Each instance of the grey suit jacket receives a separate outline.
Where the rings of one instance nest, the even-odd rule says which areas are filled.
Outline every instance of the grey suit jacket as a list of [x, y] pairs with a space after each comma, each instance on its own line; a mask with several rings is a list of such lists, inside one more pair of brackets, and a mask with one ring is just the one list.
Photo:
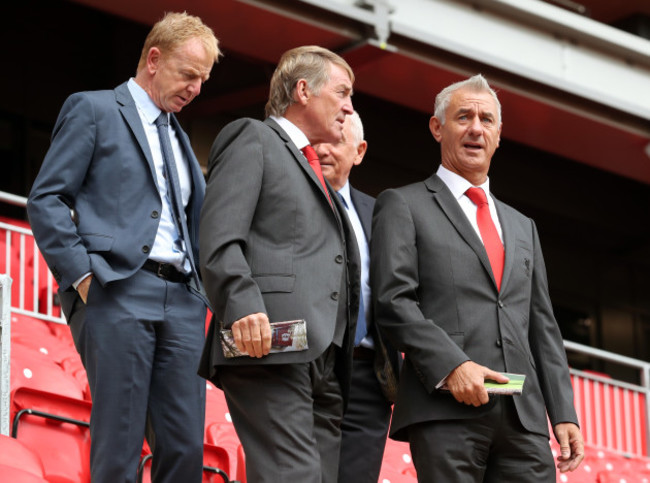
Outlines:
[[[359, 300], [359, 256], [354, 232], [334, 191], [328, 186], [337, 210], [332, 209], [316, 176], [304, 157], [280, 126], [271, 119], [262, 122], [251, 119], [241, 119], [226, 126], [217, 137], [211, 151], [206, 197], [201, 216], [200, 244], [201, 248], [201, 267], [208, 296], [215, 310], [199, 373], [209, 379], [216, 379], [217, 366], [228, 364], [273, 364], [306, 362], [313, 360], [325, 351], [334, 339], [337, 328], [344, 331], [343, 352], [350, 361]], [[306, 319], [309, 349], [305, 351], [274, 354], [260, 359], [245, 357], [226, 359], [221, 348], [219, 329], [229, 327], [240, 318], [258, 312], [267, 314], [271, 322], [298, 319]]]
[[486, 413], [494, 402], [477, 408], [459, 403], [450, 395], [436, 391], [435, 386], [463, 361], [471, 360], [495, 370], [526, 374], [523, 396], [513, 397], [523, 427], [532, 432], [549, 435], [545, 408], [553, 425], [562, 422], [577, 422], [567, 362], [560, 333], [552, 311], [541, 247], [534, 222], [507, 205], [495, 200], [506, 249], [501, 291], [497, 290], [484, 246], [446, 185], [434, 174], [426, 181], [382, 193], [378, 198], [374, 213], [371, 279], [377, 322], [397, 348], [405, 353], [390, 435], [397, 439], [406, 439], [409, 425], [434, 420], [471, 418]]
[[[63, 311], [67, 316], [77, 294], [71, 287], [72, 283], [87, 272], [92, 272], [99, 283], [104, 284], [129, 277], [144, 264], [157, 233], [162, 202], [157, 186], [152, 156], [137, 109], [125, 82], [113, 90], [75, 93], [65, 101], [55, 125], [51, 145], [28, 198], [27, 210], [36, 241], [59, 285]], [[171, 121], [188, 159], [192, 182], [192, 196], [187, 209], [187, 220], [196, 264], [198, 268], [198, 221], [205, 188], [203, 175], [186, 135], [172, 114]], [[71, 219], [70, 208], [77, 212], [77, 224]]]

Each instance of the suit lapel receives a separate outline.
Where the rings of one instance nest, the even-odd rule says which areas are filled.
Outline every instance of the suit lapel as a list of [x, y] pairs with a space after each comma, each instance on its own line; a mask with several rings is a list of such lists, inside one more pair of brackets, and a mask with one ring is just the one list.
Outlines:
[[[329, 201], [325, 192], [319, 180], [303, 154], [297, 147], [280, 125], [270, 118], [267, 118], [264, 122], [277, 132], [298, 164], [311, 181], [322, 194], [323, 199], [329, 207]], [[335, 197], [335, 193], [326, 181], [326, 183], [330, 192], [330, 197]]]
[[127, 83], [123, 83], [114, 90], [117, 102], [120, 104], [120, 111], [130, 129], [133, 133], [149, 166], [153, 180], [156, 182], [156, 174], [153, 159], [143, 126], [134, 101], [127, 87]]
[[425, 180], [425, 184], [429, 190], [433, 192], [434, 201], [438, 204], [459, 234], [477, 255], [484, 268], [490, 276], [496, 289], [496, 284], [489, 259], [483, 243], [470, 223], [458, 202], [444, 183], [435, 173], [429, 179]]

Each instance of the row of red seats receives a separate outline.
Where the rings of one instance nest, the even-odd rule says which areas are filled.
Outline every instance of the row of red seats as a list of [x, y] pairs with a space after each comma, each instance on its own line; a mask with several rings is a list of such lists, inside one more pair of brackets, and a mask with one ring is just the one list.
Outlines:
[[[74, 346], [68, 327], [13, 313], [11, 319], [11, 417], [15, 439], [34, 453], [27, 461], [5, 456], [0, 449], [0, 475], [4, 469], [2, 465], [15, 467], [11, 471], [22, 471], [33, 466], [34, 455], [40, 462], [31, 472], [37, 476], [41, 473], [45, 481], [61, 483], [67, 482], [82, 483], [90, 481], [88, 464], [90, 442], [88, 424], [92, 405], [85, 371]], [[244, 454], [229, 417], [223, 394], [208, 382], [208, 409], [206, 413], [206, 429], [204, 451], [204, 482], [227, 482], [233, 475], [239, 482], [245, 482]], [[148, 482], [151, 460], [150, 450], [145, 442], [143, 449], [139, 481]], [[33, 479], [11, 479], [12, 482], [29, 482]]]
[[[650, 458], [646, 458], [624, 454], [615, 451], [586, 444], [585, 449], [585, 457], [581, 465], [573, 472], [561, 474], [557, 472], [557, 483], [650, 483]], [[552, 438], [551, 445], [553, 456], [557, 457], [560, 452], [559, 444]]]

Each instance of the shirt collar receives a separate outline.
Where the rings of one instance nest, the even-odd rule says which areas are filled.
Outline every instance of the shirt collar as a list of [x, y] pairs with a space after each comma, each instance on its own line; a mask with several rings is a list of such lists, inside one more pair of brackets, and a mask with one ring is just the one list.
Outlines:
[[[441, 164], [438, 169], [436, 174], [445, 183], [452, 193], [455, 199], [459, 200], [472, 185], [468, 180], [444, 167]], [[482, 184], [478, 186], [483, 189], [489, 199], [490, 195], [489, 186], [489, 178], [486, 178], [486, 181]]]
[[134, 78], [130, 78], [127, 85], [137, 107], [149, 124], [153, 124], [162, 111], [156, 105], [143, 88], [135, 82]]
[[303, 132], [294, 124], [290, 121], [284, 117], [278, 117], [273, 115], [269, 117], [280, 125], [280, 126], [287, 134], [299, 150], [310, 144], [309, 140]]

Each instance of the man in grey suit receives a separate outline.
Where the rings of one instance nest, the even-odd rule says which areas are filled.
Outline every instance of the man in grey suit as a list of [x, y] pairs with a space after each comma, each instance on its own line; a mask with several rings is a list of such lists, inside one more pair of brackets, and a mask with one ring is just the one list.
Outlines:
[[[373, 218], [373, 240], [371, 254], [371, 287], [375, 299], [376, 321], [398, 349], [405, 353], [391, 429], [392, 438], [409, 441], [420, 482], [555, 482], [555, 470], [550, 450], [546, 410], [561, 448], [557, 466], [561, 472], [575, 470], [583, 459], [583, 443], [573, 404], [573, 393], [561, 336], [553, 314], [539, 238], [533, 221], [490, 195], [488, 174], [491, 158], [499, 144], [501, 129], [501, 109], [497, 96], [480, 74], [448, 87], [437, 96], [429, 128], [441, 147], [442, 163], [437, 172], [424, 182], [386, 191], [378, 197]], [[526, 375], [522, 396], [489, 396], [484, 386], [484, 379], [507, 382], [501, 371]], [[449, 393], [439, 389], [445, 382]]]
[[363, 124], [357, 111], [346, 118], [342, 140], [337, 144], [322, 143], [315, 146], [324, 175], [342, 200], [355, 232], [361, 258], [361, 299], [354, 344], [350, 395], [342, 425], [342, 439], [338, 483], [376, 483], [379, 477], [392, 409], [392, 401], [397, 385], [396, 377], [401, 356], [396, 351], [386, 347], [386, 343], [379, 333], [372, 317], [369, 277], [369, 245], [375, 199], [350, 186], [349, 177], [352, 167], [361, 164], [369, 144], [364, 140]]
[[[322, 142], [339, 142], [346, 116], [353, 113], [351, 97], [354, 76], [348, 64], [336, 54], [314, 45], [292, 49], [282, 56], [272, 78], [265, 122], [245, 118], [227, 125], [217, 136], [211, 151], [205, 201], [201, 215], [200, 245], [202, 274], [214, 314], [205, 348], [200, 373], [223, 389], [233, 422], [245, 450], [248, 482], [336, 482], [340, 442], [340, 422], [348, 390], [352, 350], [359, 295], [359, 258], [354, 232], [335, 193], [325, 181], [311, 144]], [[272, 342], [270, 322], [306, 320], [308, 348], [302, 351], [270, 353]], [[250, 355], [226, 359], [220, 340], [221, 329], [231, 329], [237, 349]]]
[[135, 482], [145, 433], [153, 451], [152, 478], [155, 482], [202, 481], [205, 383], [196, 373], [204, 334], [206, 303], [198, 272], [198, 221], [205, 188], [203, 175], [186, 136], [174, 115], [198, 95], [220, 53], [213, 31], [197, 17], [171, 12], [154, 26], [145, 41], [135, 77], [113, 90], [75, 93], [66, 100], [55, 126], [52, 142], [30, 194], [27, 207], [35, 239], [59, 285], [61, 304], [88, 376], [93, 403], [91, 419], [91, 475], [93, 483]]

